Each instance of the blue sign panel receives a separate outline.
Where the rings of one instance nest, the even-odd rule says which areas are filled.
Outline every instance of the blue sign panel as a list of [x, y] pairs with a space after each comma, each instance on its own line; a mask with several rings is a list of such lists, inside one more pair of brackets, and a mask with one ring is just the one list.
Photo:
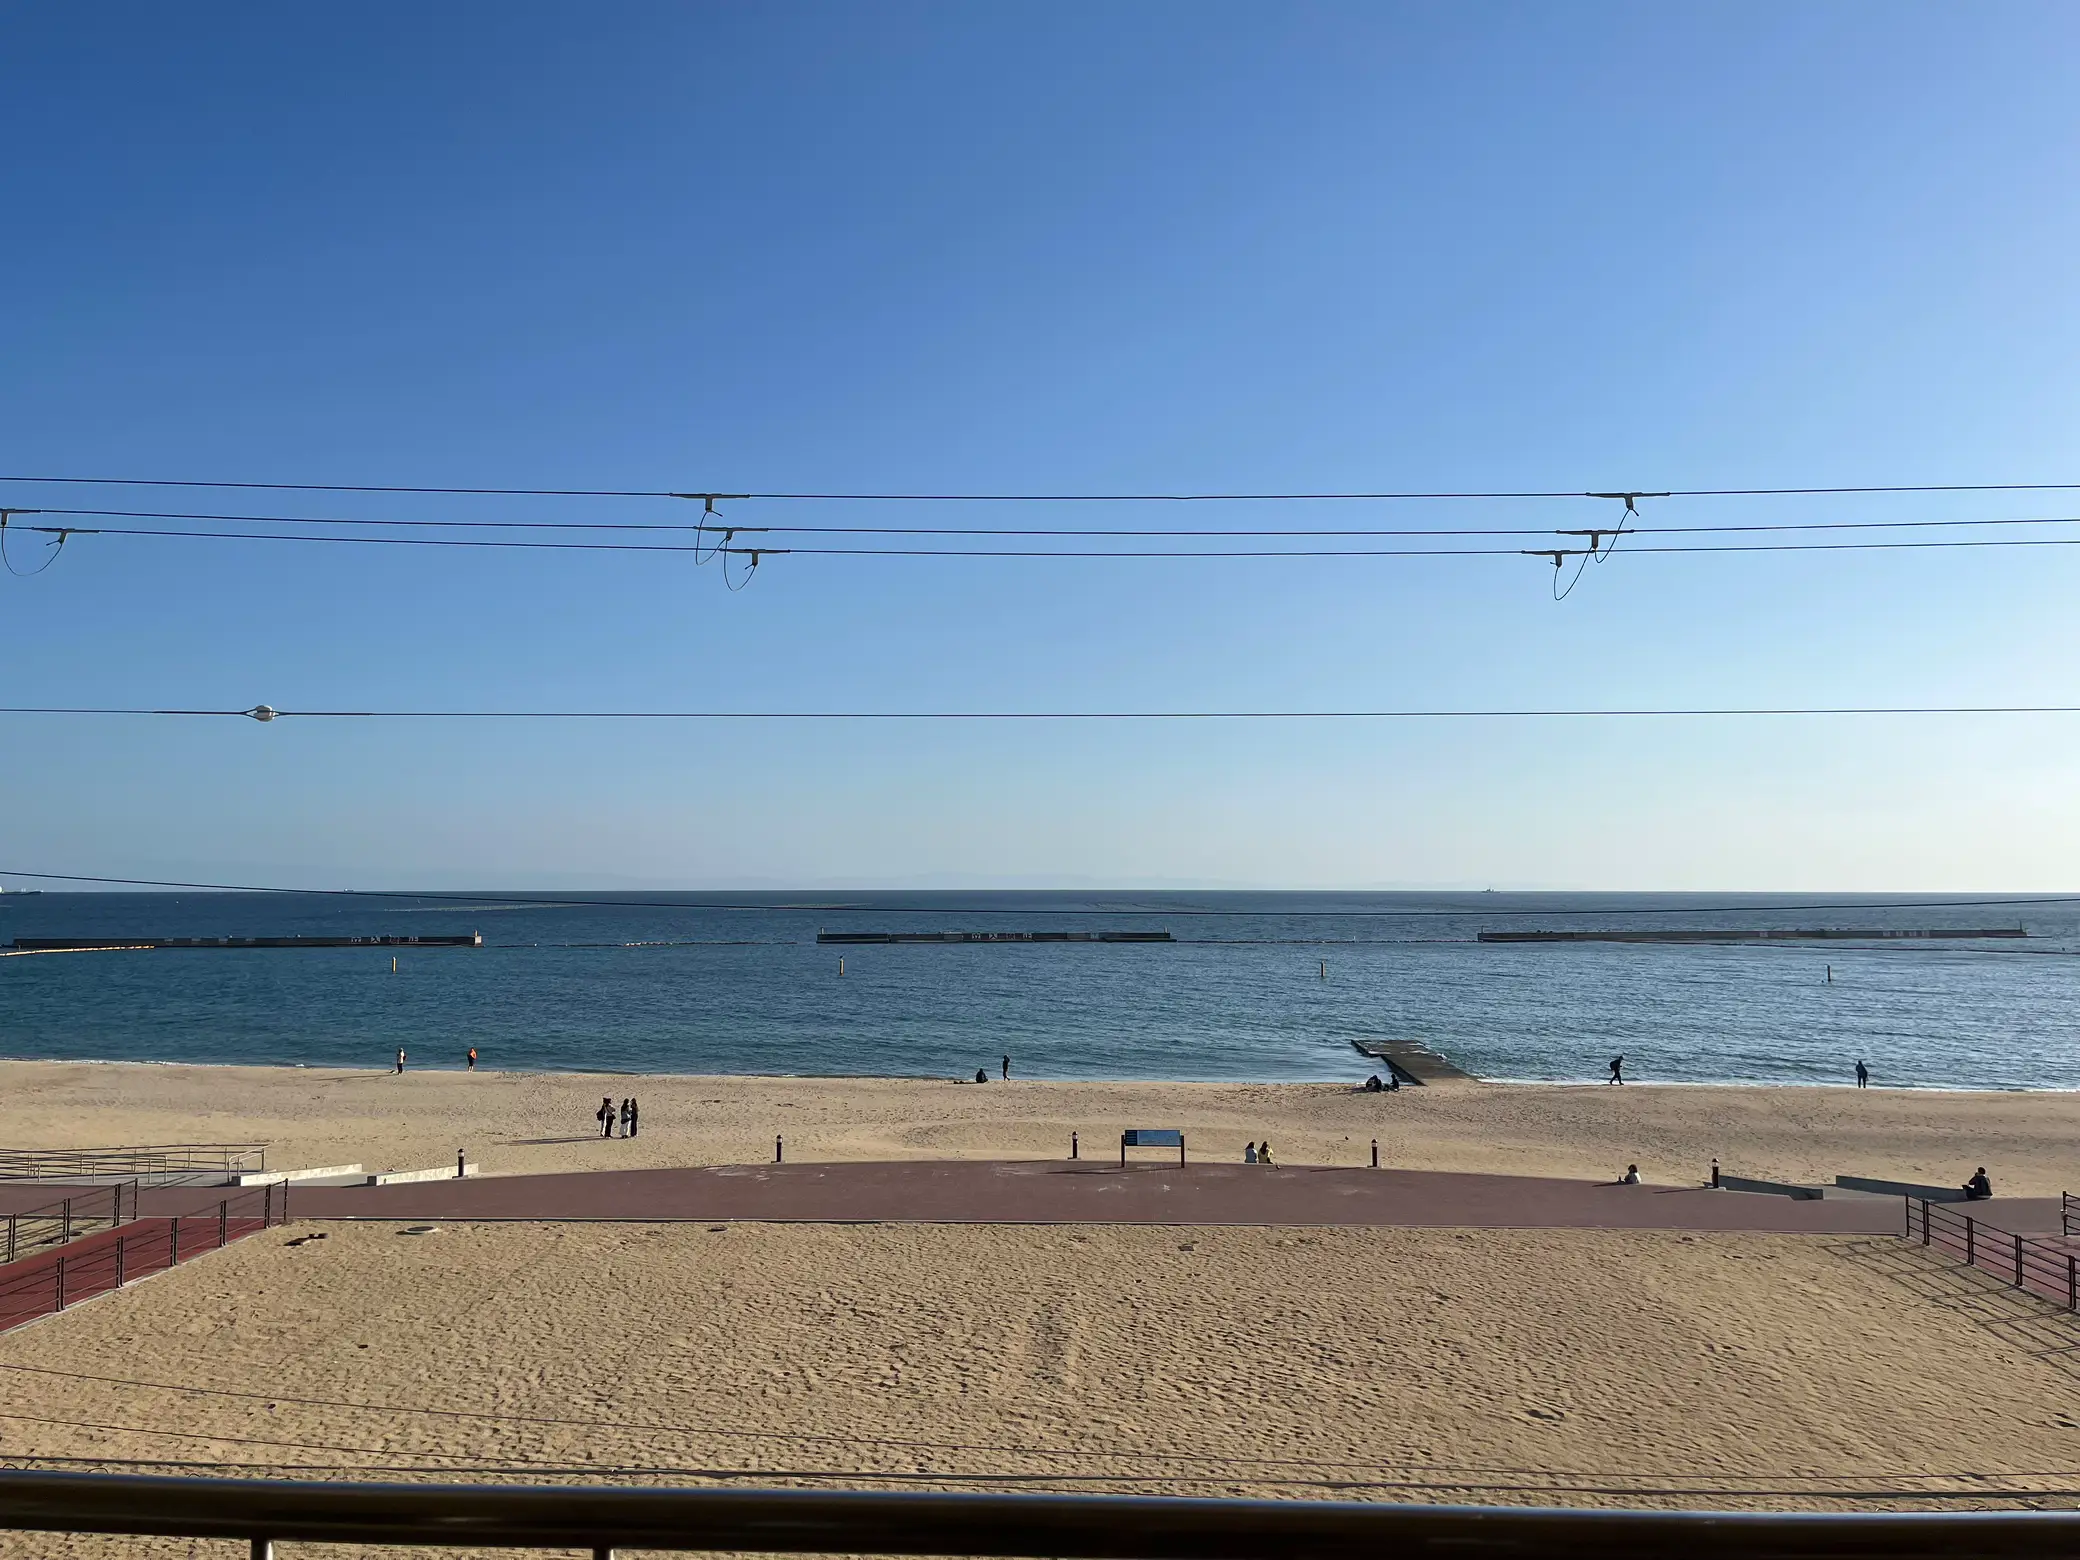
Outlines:
[[1183, 1132], [1176, 1129], [1137, 1129], [1123, 1132], [1123, 1146], [1152, 1146], [1183, 1147]]

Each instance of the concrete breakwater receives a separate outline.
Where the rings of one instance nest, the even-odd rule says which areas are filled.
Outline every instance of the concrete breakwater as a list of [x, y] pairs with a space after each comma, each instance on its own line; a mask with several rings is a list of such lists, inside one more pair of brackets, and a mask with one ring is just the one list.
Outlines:
[[1056, 931], [836, 932], [818, 931], [817, 943], [844, 945], [910, 943], [936, 944], [997, 943], [1168, 943], [1174, 940], [1170, 931]]
[[1484, 943], [1630, 942], [1651, 943], [1703, 943], [1773, 941], [1867, 941], [2019, 939], [2030, 935], [2022, 927], [1982, 929], [1857, 929], [1823, 928], [1620, 929], [1541, 931], [1480, 931], [1475, 940]]
[[15, 938], [10, 946], [21, 952], [186, 949], [229, 949], [481, 947], [481, 933], [450, 935], [293, 936], [215, 937]]

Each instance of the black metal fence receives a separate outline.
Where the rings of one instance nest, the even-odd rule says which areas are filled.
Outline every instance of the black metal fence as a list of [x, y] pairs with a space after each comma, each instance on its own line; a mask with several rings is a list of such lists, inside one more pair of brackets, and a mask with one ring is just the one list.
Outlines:
[[288, 1219], [288, 1189], [285, 1184], [252, 1188], [176, 1216], [138, 1218], [0, 1267], [0, 1332], [63, 1310], [76, 1303], [113, 1290]]
[[228, 1176], [265, 1170], [265, 1144], [180, 1144], [172, 1145], [139, 1145], [92, 1149], [0, 1149], [0, 1179], [60, 1180], [81, 1177], [144, 1177], [210, 1174]]
[[2016, 1288], [2072, 1309], [2080, 1312], [2080, 1254], [2067, 1244], [2015, 1234], [1958, 1211], [1957, 1206], [1910, 1198], [1906, 1200], [1906, 1236], [1943, 1251], [1972, 1267], [1997, 1275]]
[[19, 1257], [40, 1248], [69, 1242], [81, 1235], [122, 1224], [137, 1217], [138, 1182], [133, 1181], [108, 1187], [81, 1191], [32, 1208], [6, 1213], [4, 1220], [4, 1235], [0, 1235], [0, 1265], [14, 1262]]
[[1821, 1557], [2063, 1557], [2080, 1548], [2080, 1512], [1711, 1513], [1549, 1509], [1103, 1496], [786, 1490], [344, 1484], [0, 1472], [0, 1529], [160, 1536], [246, 1541], [255, 1560], [267, 1560], [277, 1542], [519, 1547], [612, 1553], [618, 1549], [978, 1556], [1049, 1556], [1064, 1560], [1237, 1560], [1248, 1555], [1320, 1560], [1372, 1554], [1457, 1560], [1605, 1560], [1682, 1555], [1687, 1560], [1817, 1560]]

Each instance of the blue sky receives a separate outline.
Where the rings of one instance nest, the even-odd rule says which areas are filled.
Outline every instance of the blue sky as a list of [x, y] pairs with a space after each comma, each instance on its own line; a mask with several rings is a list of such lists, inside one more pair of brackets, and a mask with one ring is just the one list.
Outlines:
[[[2058, 6], [1192, 4], [15, 8], [5, 22], [10, 89], [0, 101], [0, 471], [260, 480], [741, 491], [1590, 489], [2080, 480], [2073, 59], [2080, 13]], [[1828, 889], [2068, 888], [2080, 881], [2080, 718], [1326, 726], [620, 726], [0, 720], [0, 868], [358, 885], [1042, 883]], [[1611, 560], [1560, 605], [1531, 558], [1103, 562], [776, 558], [738, 595], [683, 557], [324, 547], [80, 537], [45, 575], [0, 579], [0, 635], [13, 703], [226, 706], [998, 709], [2073, 702], [2077, 561], [2064, 549]], [[744, 523], [1586, 525], [1589, 504], [1198, 511], [846, 510], [737, 505]], [[424, 518], [684, 519], [675, 506], [5, 486], [0, 502]], [[1667, 522], [2080, 514], [2080, 495], [1698, 502], [1651, 510]]]

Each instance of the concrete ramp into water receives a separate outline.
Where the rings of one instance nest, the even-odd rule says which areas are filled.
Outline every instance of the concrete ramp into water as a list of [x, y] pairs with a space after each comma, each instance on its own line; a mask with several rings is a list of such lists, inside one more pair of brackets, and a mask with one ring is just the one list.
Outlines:
[[1478, 1081], [1475, 1077], [1419, 1041], [1409, 1040], [1366, 1040], [1352, 1039], [1353, 1047], [1363, 1055], [1386, 1064], [1402, 1083], [1422, 1086], [1442, 1082], [1465, 1082]]

